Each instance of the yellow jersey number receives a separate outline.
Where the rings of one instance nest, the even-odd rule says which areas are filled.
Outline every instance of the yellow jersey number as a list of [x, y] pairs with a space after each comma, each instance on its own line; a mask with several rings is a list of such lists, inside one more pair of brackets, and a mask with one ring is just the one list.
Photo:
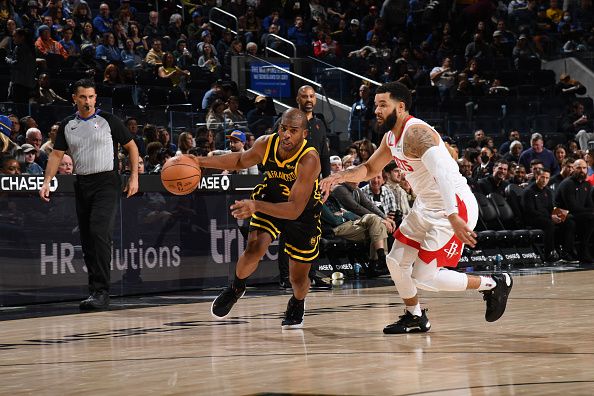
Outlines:
[[281, 194], [287, 197], [291, 196], [290, 195], [290, 191], [289, 187], [283, 184], [279, 184], [279, 187], [282, 189]]

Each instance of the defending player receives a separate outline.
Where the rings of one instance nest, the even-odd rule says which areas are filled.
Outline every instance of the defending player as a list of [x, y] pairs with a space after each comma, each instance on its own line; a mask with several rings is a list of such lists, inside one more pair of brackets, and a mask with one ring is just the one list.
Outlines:
[[387, 264], [398, 291], [406, 306], [405, 314], [397, 321], [385, 327], [383, 333], [392, 334], [428, 331], [431, 327], [425, 310], [421, 310], [416, 288], [432, 291], [460, 291], [468, 289], [476, 289], [482, 292], [487, 305], [485, 319], [490, 322], [499, 319], [505, 311], [508, 295], [512, 287], [512, 278], [508, 273], [494, 274], [487, 276], [471, 276], [444, 267], [456, 267], [461, 256], [464, 243], [474, 247], [476, 242], [474, 230], [478, 217], [478, 205], [466, 181], [460, 174], [457, 166], [437, 132], [425, 122], [408, 115], [412, 100], [410, 92], [403, 84], [392, 82], [377, 88], [375, 99], [377, 122], [381, 132], [385, 133], [379, 148], [367, 162], [352, 169], [334, 174], [322, 180], [321, 189], [326, 199], [334, 185], [344, 182], [358, 182], [368, 180], [379, 173], [392, 159], [404, 173], [417, 197], [411, 211], [394, 235], [396, 240], [387, 258]]
[[271, 242], [278, 237], [281, 232], [285, 234], [286, 245], [285, 251], [290, 258], [289, 274], [293, 289], [293, 295], [289, 301], [282, 325], [282, 329], [301, 328], [303, 323], [304, 309], [304, 301], [310, 286], [308, 275], [311, 263], [319, 254], [321, 199], [318, 182], [321, 169], [319, 155], [307, 140], [307, 117], [300, 109], [289, 109], [284, 113], [277, 133], [260, 137], [251, 149], [241, 153], [233, 153], [216, 157], [191, 157], [202, 167], [232, 170], [244, 169], [260, 163], [264, 166], [265, 178], [262, 184], [255, 187], [250, 200], [236, 201], [231, 207], [232, 215], [238, 219], [250, 219], [250, 230], [246, 249], [238, 260], [233, 283], [222, 291], [212, 304], [211, 311], [216, 318], [223, 318], [227, 316], [236, 302], [245, 292], [246, 280], [256, 269]]

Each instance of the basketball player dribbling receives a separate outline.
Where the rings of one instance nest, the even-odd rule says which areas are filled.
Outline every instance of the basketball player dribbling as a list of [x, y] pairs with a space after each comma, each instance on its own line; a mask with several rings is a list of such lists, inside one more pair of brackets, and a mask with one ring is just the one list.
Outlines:
[[250, 229], [246, 248], [237, 263], [234, 280], [230, 286], [224, 289], [212, 303], [211, 312], [214, 317], [221, 319], [227, 316], [236, 302], [244, 295], [246, 287], [246, 280], [256, 269], [271, 242], [277, 238], [281, 232], [285, 235], [285, 251], [289, 257], [289, 275], [293, 290], [293, 295], [289, 301], [282, 325], [282, 329], [294, 329], [303, 327], [304, 301], [310, 287], [309, 272], [311, 264], [319, 254], [319, 243], [321, 235], [320, 217], [322, 205], [318, 182], [321, 168], [319, 155], [314, 147], [306, 140], [308, 123], [306, 114], [299, 109], [289, 109], [283, 115], [277, 133], [258, 138], [252, 148], [246, 151], [211, 157], [200, 157], [190, 156], [202, 167], [232, 170], [243, 169], [261, 163], [265, 171], [265, 177], [262, 183], [254, 188], [251, 199], [236, 201], [231, 207], [231, 214], [238, 219], [250, 219]]
[[381, 144], [368, 161], [352, 169], [334, 174], [322, 180], [320, 186], [325, 199], [335, 184], [365, 181], [380, 173], [384, 166], [393, 160], [405, 175], [417, 197], [411, 210], [394, 234], [395, 242], [386, 260], [391, 276], [406, 307], [405, 312], [397, 321], [385, 327], [383, 331], [387, 334], [397, 334], [429, 331], [431, 327], [425, 309], [421, 310], [417, 290], [440, 291], [462, 291], [468, 289], [475, 289], [483, 293], [486, 304], [485, 320], [492, 322], [503, 316], [513, 282], [508, 273], [493, 274], [489, 276], [475, 276], [451, 270], [445, 267], [456, 267], [461, 256], [464, 244], [474, 247], [476, 243], [474, 230], [478, 217], [478, 205], [465, 179], [459, 172], [458, 167], [438, 133], [425, 122], [408, 114], [412, 100], [410, 92], [402, 83], [390, 82], [377, 89], [375, 99], [377, 123], [380, 132], [384, 134]]

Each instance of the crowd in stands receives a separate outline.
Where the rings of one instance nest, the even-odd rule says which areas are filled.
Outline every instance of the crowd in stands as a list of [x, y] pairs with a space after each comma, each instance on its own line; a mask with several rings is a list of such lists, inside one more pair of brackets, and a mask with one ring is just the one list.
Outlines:
[[[591, 0], [444, 1], [440, 0], [354, 0], [348, 1], [314, 0], [264, 1], [252, 0], [213, 1], [137, 0], [100, 1], [70, 0], [0, 0], [0, 66], [9, 76], [9, 89], [0, 98], [11, 102], [44, 106], [66, 106], [69, 102], [68, 82], [90, 76], [99, 84], [98, 96], [121, 104], [125, 121], [139, 148], [144, 173], [158, 173], [165, 161], [177, 153], [212, 155], [249, 149], [256, 138], [273, 130], [276, 113], [270, 97], [260, 96], [249, 99], [231, 78], [233, 56], [266, 57], [266, 47], [288, 54], [290, 49], [278, 36], [293, 42], [299, 57], [310, 57], [346, 68], [376, 82], [400, 81], [416, 94], [412, 114], [428, 120], [441, 133], [459, 158], [460, 170], [476, 193], [505, 195], [508, 183], [552, 200], [551, 206], [523, 202], [539, 210], [569, 209], [569, 216], [550, 213], [530, 225], [548, 230], [545, 249], [546, 260], [554, 259], [560, 244], [550, 237], [552, 230], [564, 227], [584, 235], [584, 220], [594, 212], [590, 185], [580, 177], [594, 184], [592, 102], [583, 98], [587, 88], [566, 73], [555, 78], [539, 69], [542, 60], [594, 50], [594, 10]], [[385, 239], [409, 210], [415, 195], [393, 163], [365, 187], [342, 185], [328, 203], [327, 226], [336, 235], [350, 235], [344, 223], [361, 225], [371, 237], [370, 259], [378, 260], [378, 249], [388, 249]], [[57, 131], [56, 119], [35, 118], [24, 111], [0, 117], [1, 173], [42, 174]], [[331, 167], [335, 170], [366, 162], [381, 138], [374, 131], [374, 85], [362, 79], [349, 88], [354, 99], [347, 132], [353, 141], [346, 150], [329, 145]], [[202, 125], [181, 131], [126, 108], [177, 104], [191, 103], [193, 112], [204, 112]], [[589, 193], [582, 202], [567, 200], [568, 179]], [[218, 12], [218, 24], [208, 18], [214, 6], [238, 17], [237, 34], [232, 20]], [[58, 173], [76, 173], [67, 155]], [[581, 242], [580, 258], [589, 260], [588, 239]], [[565, 247], [562, 257], [573, 260], [572, 246]], [[126, 172], [127, 158], [121, 153], [121, 171]], [[527, 124], [523, 111], [531, 111], [531, 122]]]

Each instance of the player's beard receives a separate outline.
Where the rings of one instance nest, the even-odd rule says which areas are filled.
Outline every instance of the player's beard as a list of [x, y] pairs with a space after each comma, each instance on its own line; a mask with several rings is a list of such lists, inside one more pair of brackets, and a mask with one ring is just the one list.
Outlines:
[[376, 131], [381, 135], [382, 135], [388, 132], [393, 129], [396, 125], [397, 121], [397, 115], [396, 110], [393, 110], [393, 111], [389, 116], [385, 118], [384, 122], [380, 124], [376, 124]]

